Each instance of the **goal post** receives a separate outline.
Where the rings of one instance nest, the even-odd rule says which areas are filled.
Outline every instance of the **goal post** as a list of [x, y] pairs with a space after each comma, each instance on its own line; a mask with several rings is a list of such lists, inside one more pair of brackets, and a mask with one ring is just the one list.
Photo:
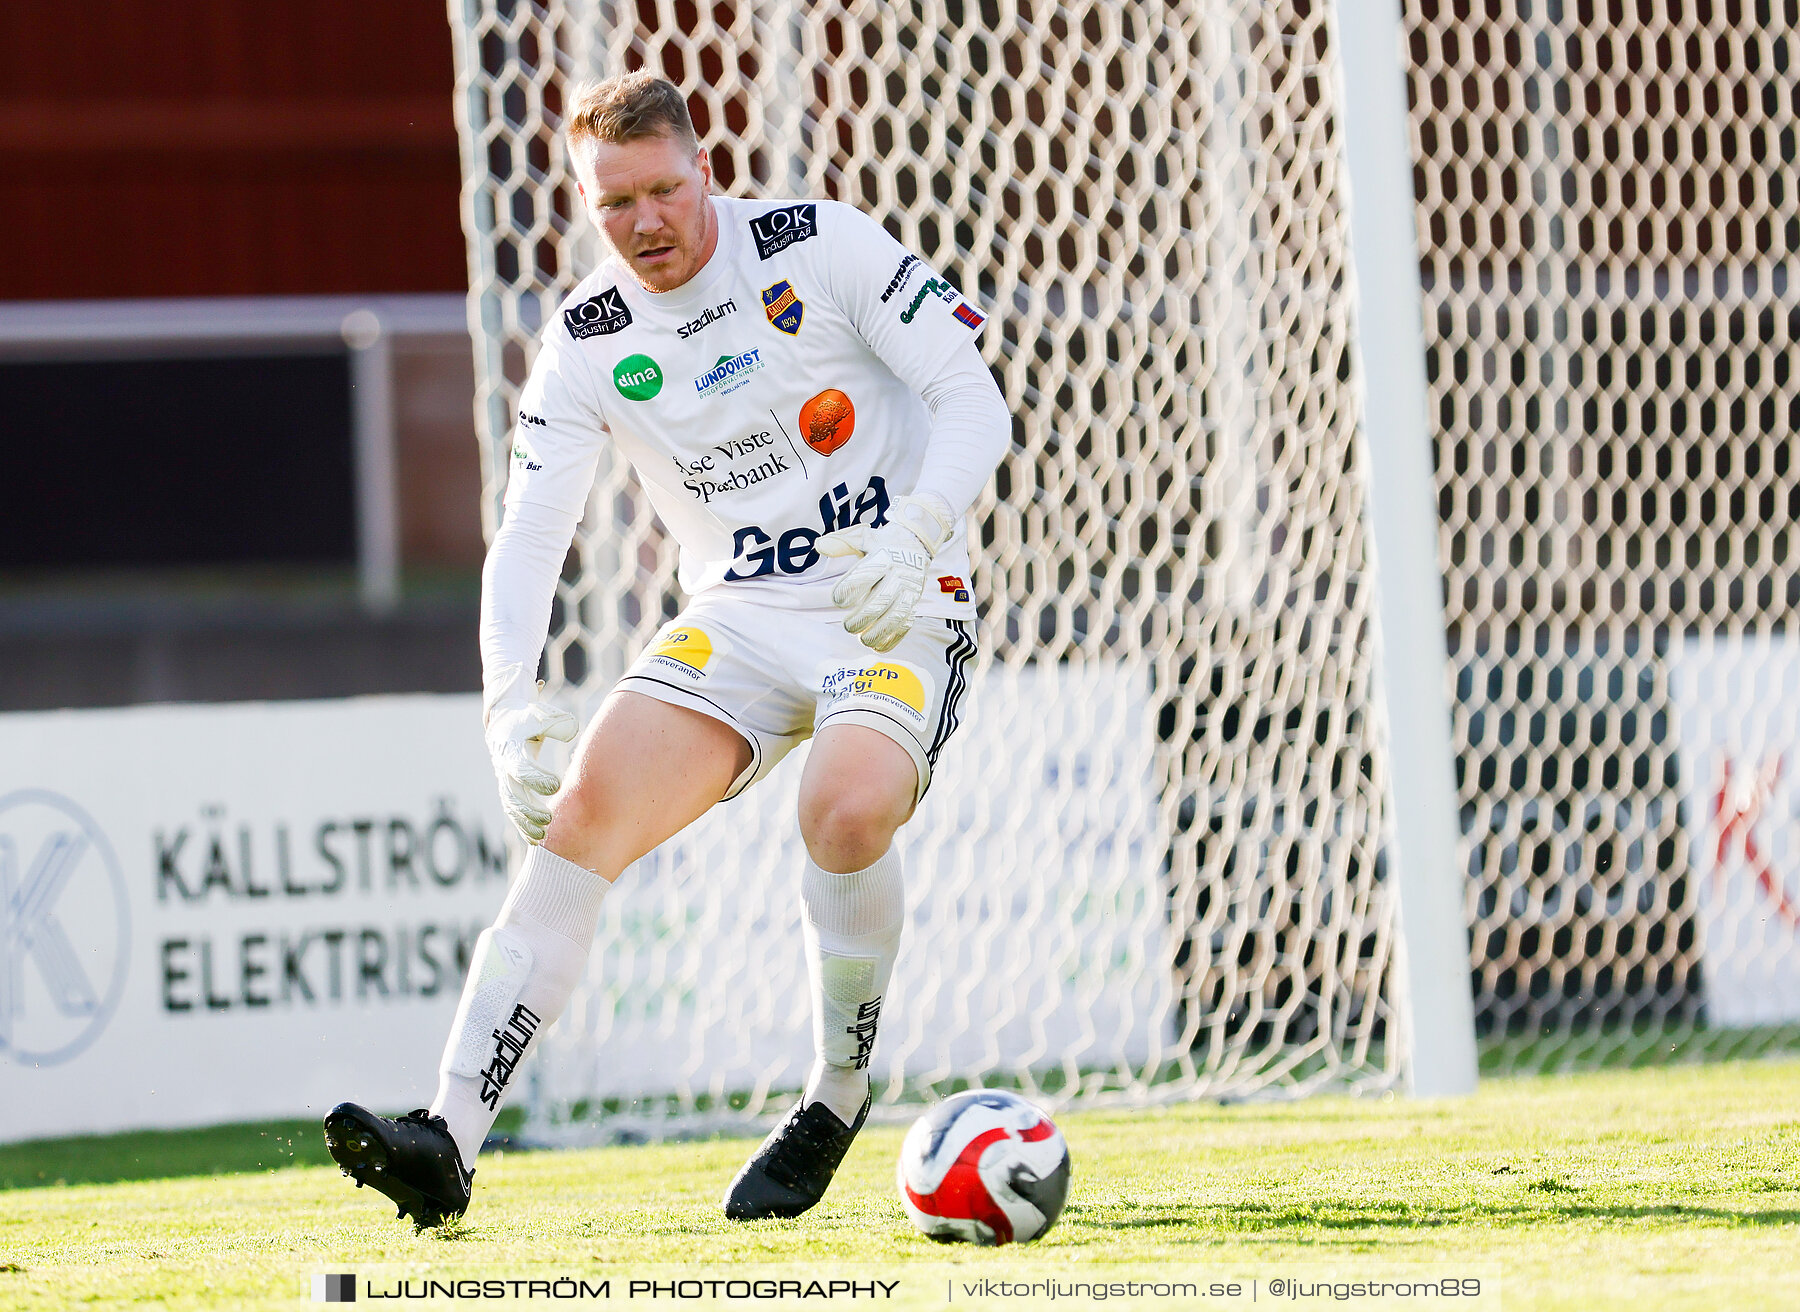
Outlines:
[[1409, 1085], [1421, 1097], [1469, 1093], [1477, 1083], [1477, 1056], [1464, 897], [1466, 876], [1460, 859], [1436, 495], [1427, 414], [1419, 252], [1415, 229], [1404, 65], [1404, 34], [1399, 0], [1334, 0], [1333, 37], [1342, 84], [1342, 128], [1349, 179], [1349, 218], [1356, 287], [1355, 352], [1361, 378], [1370, 519], [1379, 571], [1377, 587], [1381, 638], [1377, 658], [1388, 726], [1395, 879], [1399, 887], [1400, 985], [1405, 997]]
[[[1416, 992], [1440, 999], [1467, 930], [1434, 958], [1409, 881], [1441, 895], [1456, 868], [1402, 843], [1395, 873], [1388, 734], [1380, 705], [1374, 553], [1406, 552], [1369, 521], [1369, 483], [1388, 484], [1361, 439], [1351, 237], [1337, 40], [1327, 8], [1297, 0], [880, 5], [727, 0], [684, 29], [669, 10], [588, 0], [452, 0], [488, 524], [498, 515], [510, 416], [541, 325], [596, 255], [557, 134], [567, 84], [594, 72], [649, 65], [680, 85], [727, 194], [828, 196], [862, 206], [990, 313], [982, 348], [1015, 416], [1014, 445], [973, 513], [981, 617], [969, 721], [946, 749], [936, 784], [901, 839], [908, 866], [908, 929], [876, 1056], [877, 1116], [959, 1084], [1010, 1084], [1059, 1107], [1391, 1089], [1410, 1077], [1403, 962]], [[642, 861], [607, 902], [587, 976], [527, 1078], [538, 1134], [655, 1134], [765, 1116], [804, 1080], [810, 1044], [799, 937], [795, 762]], [[604, 468], [561, 584], [546, 664], [551, 696], [584, 714], [677, 605], [673, 551], [626, 468]], [[1439, 1043], [1455, 1020], [1439, 1009], [1423, 1091], [1447, 1091], [1473, 1071], [1467, 1048]], [[1410, 706], [1445, 686], [1443, 668], [1389, 671]]]

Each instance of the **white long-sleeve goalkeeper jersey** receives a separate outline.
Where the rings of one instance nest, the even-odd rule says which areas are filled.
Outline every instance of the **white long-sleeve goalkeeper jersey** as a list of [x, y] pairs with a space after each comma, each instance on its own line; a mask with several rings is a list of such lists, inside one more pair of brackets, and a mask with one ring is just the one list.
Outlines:
[[[694, 279], [667, 294], [645, 291], [615, 256], [581, 282], [548, 326], [520, 403], [506, 501], [579, 514], [592, 486], [601, 442], [608, 440], [633, 464], [657, 513], [680, 547], [679, 583], [690, 596], [720, 587], [805, 609], [829, 607], [832, 584], [853, 562], [817, 554], [816, 537], [853, 523], [883, 523], [893, 498], [915, 491], [932, 424], [921, 394], [983, 325], [985, 316], [951, 285], [856, 208], [832, 201], [758, 202], [716, 197], [718, 248]], [[918, 614], [972, 619], [966, 527], [962, 522], [934, 562]]]

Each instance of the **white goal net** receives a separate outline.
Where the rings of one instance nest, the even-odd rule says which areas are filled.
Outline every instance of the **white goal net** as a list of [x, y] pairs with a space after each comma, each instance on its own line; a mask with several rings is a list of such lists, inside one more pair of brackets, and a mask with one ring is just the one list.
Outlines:
[[1478, 1021], [1494, 1067], [1527, 1068], [1800, 1048], [1800, 798], [1792, 784], [1800, 728], [1800, 648], [1797, 644], [1800, 380], [1794, 377], [1800, 202], [1795, 193], [1794, 0], [1686, 0], [1665, 4], [1505, 0], [1479, 6], [1410, 0], [1407, 9], [1418, 220], [1424, 259], [1431, 412], [1437, 456]]
[[[1014, 446], [976, 512], [980, 656], [970, 719], [946, 751], [931, 795], [905, 831], [910, 921], [875, 1060], [879, 1108], [965, 1082], [1012, 1083], [1055, 1105], [1392, 1086], [1402, 1071], [1389, 997], [1395, 918], [1381, 848], [1385, 763], [1371, 706], [1371, 603], [1349, 345], [1349, 275], [1327, 13], [1308, 3], [775, 2], [715, 4], [454, 0], [489, 528], [501, 493], [510, 416], [541, 325], [595, 255], [558, 136], [558, 109], [574, 78], [649, 65], [682, 86], [723, 190], [740, 196], [828, 196], [862, 206], [990, 312], [983, 348], [1016, 417]], [[540, 1129], [599, 1116], [620, 1132], [759, 1115], [803, 1081], [810, 1046], [800, 942], [794, 762], [629, 871], [608, 903], [586, 983], [545, 1047], [530, 1084]], [[624, 665], [678, 606], [673, 550], [625, 467], [603, 470], [561, 588], [546, 667], [554, 696], [590, 714]]]

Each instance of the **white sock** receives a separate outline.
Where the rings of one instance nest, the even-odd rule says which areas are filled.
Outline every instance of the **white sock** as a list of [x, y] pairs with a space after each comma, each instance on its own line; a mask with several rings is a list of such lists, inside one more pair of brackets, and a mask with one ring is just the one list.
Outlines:
[[904, 917], [902, 866], [898, 851], [892, 847], [866, 870], [844, 874], [828, 873], [808, 858], [802, 882], [803, 920], [813, 1007], [815, 1059], [802, 1103], [823, 1102], [847, 1125], [853, 1122], [869, 1092], [868, 1066], [872, 1056], [879, 1013], [897, 954]]
[[516, 1069], [538, 1035], [558, 1018], [582, 975], [608, 881], [540, 846], [532, 846], [493, 926], [479, 937], [461, 1000], [440, 1065], [440, 1085], [429, 1111], [445, 1118], [465, 1166], [471, 1166], [498, 1112]]

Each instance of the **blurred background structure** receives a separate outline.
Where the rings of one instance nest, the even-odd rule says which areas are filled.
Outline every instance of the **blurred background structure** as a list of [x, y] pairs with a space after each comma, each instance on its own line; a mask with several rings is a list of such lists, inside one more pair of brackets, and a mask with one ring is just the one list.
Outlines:
[[[177, 6], [118, 0], [76, 24], [51, 9], [11, 6], [0, 23], [0, 202], [13, 254], [0, 269], [0, 423], [12, 472], [0, 489], [0, 710], [478, 688], [473, 622], [481, 543], [452, 86], [451, 48], [442, 5], [425, 0], [370, 6], [309, 0], [205, 0]], [[345, 343], [342, 321], [361, 307], [384, 321], [374, 360]], [[369, 446], [385, 447], [394, 474], [385, 488], [368, 488]], [[358, 417], [357, 399], [387, 387], [387, 412]]]

